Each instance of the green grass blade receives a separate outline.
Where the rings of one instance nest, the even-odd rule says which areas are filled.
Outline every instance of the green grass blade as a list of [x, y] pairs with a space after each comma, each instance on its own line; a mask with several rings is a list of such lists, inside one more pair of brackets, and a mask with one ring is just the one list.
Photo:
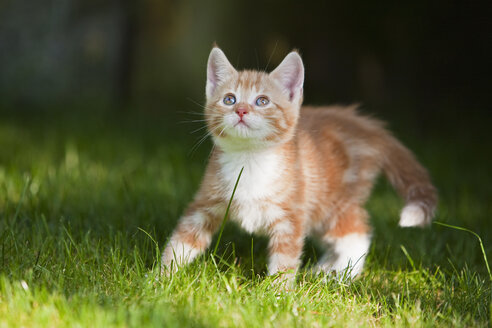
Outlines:
[[233, 191], [226, 210], [220, 229], [217, 241], [214, 248], [213, 255], [216, 256], [216, 255], [223, 231], [227, 220], [231, 204], [240, 179], [243, 171], [245, 167], [242, 167], [239, 174], [234, 187]]
[[433, 223], [450, 228], [467, 232], [472, 234], [478, 239], [481, 249], [484, 260], [489, 276], [490, 281], [492, 282], [492, 274], [489, 265], [488, 261], [483, 244], [481, 237], [476, 233], [473, 231], [466, 228], [461, 227], [448, 224], [436, 221]]
[[24, 185], [18, 204], [16, 208], [16, 210], [12, 220], [13, 223], [15, 223], [20, 212], [21, 207], [25, 197], [26, 192], [31, 182], [31, 179], [29, 175], [27, 175], [25, 184]]
[[411, 257], [406, 249], [403, 245], [400, 245], [401, 250], [402, 250], [410, 264], [411, 264], [411, 266], [414, 271], [416, 270], [413, 259]]

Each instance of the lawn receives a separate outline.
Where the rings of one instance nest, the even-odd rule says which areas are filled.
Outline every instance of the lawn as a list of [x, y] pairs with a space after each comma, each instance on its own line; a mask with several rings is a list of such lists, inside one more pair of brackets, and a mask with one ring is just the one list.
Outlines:
[[[92, 111], [70, 114], [62, 112], [16, 113], [0, 112], [0, 327], [54, 327], [73, 326], [96, 327], [196, 326], [200, 327], [377, 326], [489, 326], [491, 321], [491, 279], [479, 241], [472, 233], [435, 224], [425, 229], [403, 229], [396, 226], [402, 202], [384, 179], [379, 180], [368, 205], [375, 234], [364, 273], [353, 282], [318, 278], [309, 274], [310, 265], [321, 255], [315, 242], [309, 241], [304, 254], [305, 265], [299, 274], [294, 289], [287, 291], [278, 288], [266, 274], [266, 239], [243, 233], [232, 224], [227, 224], [215, 258], [209, 252], [194, 263], [168, 278], [159, 277], [160, 253], [178, 218], [199, 184], [211, 145], [209, 141], [191, 151], [195, 140], [201, 132], [191, 134], [201, 123], [180, 124], [184, 120], [195, 120], [193, 115], [170, 115], [165, 119], [155, 114], [142, 115]], [[444, 121], [432, 120], [423, 128], [416, 129], [413, 121], [390, 116], [394, 131], [417, 155], [430, 172], [440, 193], [440, 203], [436, 221], [470, 229], [481, 236], [486, 255], [492, 254], [492, 230], [488, 224], [492, 218], [490, 156], [492, 145], [485, 122], [476, 117]], [[457, 129], [466, 123], [466, 130]]]

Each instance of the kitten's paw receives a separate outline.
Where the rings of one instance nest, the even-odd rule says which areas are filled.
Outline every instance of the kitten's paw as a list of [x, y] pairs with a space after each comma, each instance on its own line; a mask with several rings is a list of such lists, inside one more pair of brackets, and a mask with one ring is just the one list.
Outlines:
[[167, 265], [162, 264], [161, 267], [161, 277], [163, 277], [167, 278], [174, 274], [178, 271], [178, 268], [175, 262], [176, 261], [170, 261], [172, 262]]
[[293, 271], [288, 271], [286, 272], [279, 272], [272, 276], [273, 280], [273, 284], [277, 289], [280, 292], [288, 292], [294, 289], [295, 287], [296, 277], [296, 273]]
[[336, 262], [325, 262], [323, 263], [319, 263], [313, 268], [313, 272], [317, 275], [324, 275], [323, 279], [326, 281], [328, 279], [334, 279], [340, 281], [348, 281], [356, 278], [361, 273], [362, 269], [359, 267], [345, 264], [341, 264]]

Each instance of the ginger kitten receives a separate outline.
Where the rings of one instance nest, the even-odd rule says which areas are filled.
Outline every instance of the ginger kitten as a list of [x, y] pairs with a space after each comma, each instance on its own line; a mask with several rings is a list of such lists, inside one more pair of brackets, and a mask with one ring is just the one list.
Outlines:
[[416, 160], [410, 151], [384, 129], [381, 122], [358, 115], [355, 107], [301, 107], [303, 96], [304, 66], [298, 52], [290, 52], [272, 73], [235, 70], [221, 50], [215, 46], [210, 53], [207, 70], [205, 118], [215, 145], [199, 191], [181, 218], [163, 253], [162, 260], [162, 271], [172, 270], [191, 261], [207, 249], [222, 220], [240, 170], [244, 167], [230, 210], [230, 217], [248, 232], [268, 234], [269, 274], [281, 272], [295, 272], [299, 268], [305, 238], [309, 235], [316, 237], [329, 249], [317, 265], [317, 270], [325, 272], [346, 272], [353, 277], [361, 272], [370, 245], [371, 233], [367, 213], [363, 206], [370, 194], [375, 179], [382, 170], [406, 202], [400, 217], [399, 226], [424, 226], [431, 222], [436, 205], [437, 195], [426, 171]]

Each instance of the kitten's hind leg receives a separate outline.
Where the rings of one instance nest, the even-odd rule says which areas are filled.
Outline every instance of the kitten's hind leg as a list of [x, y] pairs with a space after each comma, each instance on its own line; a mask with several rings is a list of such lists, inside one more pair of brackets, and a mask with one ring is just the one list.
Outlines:
[[340, 237], [330, 237], [325, 239], [325, 241], [329, 241], [332, 245], [332, 249], [326, 252], [317, 264], [316, 269], [317, 272], [333, 273], [334, 271], [337, 275], [354, 277], [361, 273], [370, 244], [370, 234], [351, 233]]
[[338, 216], [335, 226], [324, 234], [321, 241], [328, 247], [327, 251], [320, 260], [315, 268], [317, 272], [334, 273], [340, 276], [349, 276], [353, 278], [358, 275], [362, 271], [367, 253], [369, 249], [371, 237], [369, 226], [367, 224], [367, 212], [358, 206], [353, 206]]

